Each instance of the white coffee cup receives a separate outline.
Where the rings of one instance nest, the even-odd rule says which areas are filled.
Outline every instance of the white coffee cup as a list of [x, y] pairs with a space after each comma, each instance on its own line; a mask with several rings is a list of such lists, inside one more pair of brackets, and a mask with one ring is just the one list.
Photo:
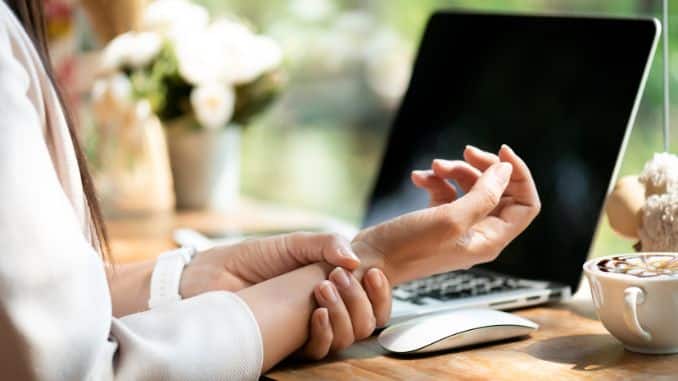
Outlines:
[[606, 257], [591, 259], [584, 264], [584, 271], [589, 282], [593, 301], [599, 317], [606, 329], [630, 351], [651, 354], [661, 354], [678, 353], [678, 276], [664, 275], [649, 277], [638, 277], [633, 275], [601, 271], [597, 266], [600, 261], [616, 257], [649, 254], [659, 254], [678, 255], [678, 253], [630, 253]]

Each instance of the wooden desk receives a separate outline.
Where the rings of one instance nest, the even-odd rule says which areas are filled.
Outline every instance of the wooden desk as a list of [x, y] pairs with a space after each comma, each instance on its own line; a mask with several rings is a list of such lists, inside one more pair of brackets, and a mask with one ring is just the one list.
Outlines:
[[537, 322], [541, 328], [526, 339], [414, 358], [387, 356], [373, 338], [366, 342], [356, 344], [338, 356], [316, 364], [283, 364], [265, 376], [277, 380], [487, 380], [678, 380], [678, 356], [653, 356], [636, 354], [626, 351], [618, 341], [608, 334], [599, 321], [582, 316], [571, 308], [562, 306], [525, 309], [515, 313]]
[[[621, 344], [607, 333], [593, 312], [587, 289], [583, 289], [570, 304], [527, 309], [515, 312], [538, 323], [541, 327], [528, 339], [498, 343], [494, 345], [413, 358], [387, 356], [373, 339], [356, 344], [339, 355], [317, 363], [286, 362], [267, 374], [263, 379], [286, 380], [518, 380], [546, 379], [550, 381], [579, 379], [642, 380], [678, 380], [678, 355], [656, 356], [635, 354], [624, 350]], [[119, 263], [151, 258], [160, 252], [173, 246], [171, 238], [172, 229], [176, 227], [194, 227], [207, 231], [224, 230], [241, 231], [312, 227], [327, 220], [321, 216], [251, 202], [247, 202], [228, 213], [191, 213], [145, 218], [114, 220], [108, 222], [114, 256]]]

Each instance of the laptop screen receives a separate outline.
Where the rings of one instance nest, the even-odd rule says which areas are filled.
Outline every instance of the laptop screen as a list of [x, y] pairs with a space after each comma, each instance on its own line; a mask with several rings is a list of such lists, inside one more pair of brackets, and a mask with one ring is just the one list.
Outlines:
[[368, 226], [406, 212], [427, 207], [427, 193], [412, 186], [410, 170], [429, 168], [433, 158], [461, 159], [466, 143], [496, 153], [502, 143], [510, 145], [527, 163], [531, 169], [542, 201], [542, 211], [528, 229], [505, 249], [497, 260], [480, 267], [516, 276], [558, 282], [576, 289], [592, 240], [606, 194], [656, 38], [657, 28], [654, 20], [611, 19], [477, 14], [437, 13], [430, 19], [422, 41], [408, 90], [394, 121], [380, 172], [372, 194], [364, 224]]

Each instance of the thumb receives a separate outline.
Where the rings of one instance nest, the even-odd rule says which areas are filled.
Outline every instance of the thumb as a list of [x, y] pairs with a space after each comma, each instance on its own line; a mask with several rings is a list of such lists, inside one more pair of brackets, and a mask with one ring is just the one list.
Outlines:
[[346, 238], [336, 235], [330, 235], [331, 237], [322, 248], [322, 256], [325, 262], [332, 265], [341, 267], [350, 271], [354, 270], [360, 266], [360, 260], [353, 250], [351, 244]]
[[505, 162], [501, 162], [492, 165], [485, 171], [471, 189], [462, 197], [450, 204], [441, 207], [448, 209], [443, 212], [457, 214], [456, 220], [462, 231], [465, 231], [483, 219], [494, 210], [501, 200], [501, 198], [509, 183], [513, 168], [511, 164]]
[[438, 221], [446, 221], [440, 226], [447, 226], [447, 230], [446, 234], [450, 234], [450, 229], [454, 235], [460, 235], [464, 233], [474, 225], [482, 220], [496, 208], [510, 181], [513, 168], [509, 163], [502, 162], [494, 164], [484, 172], [469, 191], [462, 197], [451, 203], [439, 206], [433, 209], [433, 213], [429, 222], [435, 226], [438, 225]]
[[335, 234], [295, 233], [289, 236], [287, 244], [288, 251], [294, 255], [299, 263], [304, 264], [309, 264], [323, 261], [331, 265], [341, 267], [350, 270], [354, 270], [360, 265], [360, 261], [358, 257], [352, 249], [349, 241], [345, 237]]

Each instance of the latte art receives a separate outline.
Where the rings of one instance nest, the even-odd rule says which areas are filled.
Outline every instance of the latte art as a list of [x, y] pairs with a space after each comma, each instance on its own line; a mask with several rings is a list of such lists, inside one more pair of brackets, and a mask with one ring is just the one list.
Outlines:
[[674, 255], [668, 254], [645, 254], [643, 255], [637, 255], [621, 256], [604, 259], [597, 263], [597, 268], [601, 271], [605, 272], [625, 274], [640, 277], [673, 276], [678, 276], [678, 254]]

